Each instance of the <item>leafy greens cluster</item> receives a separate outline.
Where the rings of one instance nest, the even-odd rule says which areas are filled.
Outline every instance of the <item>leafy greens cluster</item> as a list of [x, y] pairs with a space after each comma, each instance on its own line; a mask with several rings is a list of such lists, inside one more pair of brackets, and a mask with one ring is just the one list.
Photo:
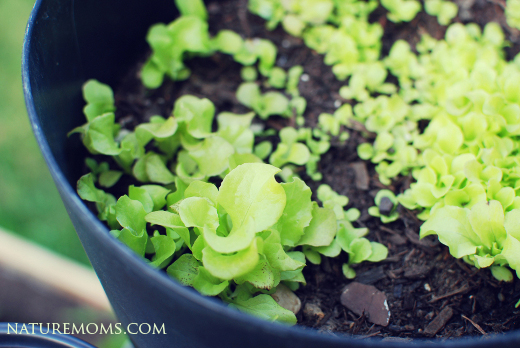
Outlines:
[[[280, 22], [288, 33], [303, 37], [307, 46], [323, 54], [325, 63], [332, 65], [339, 80], [349, 77], [347, 85], [341, 88], [340, 95], [354, 106], [347, 122], [356, 121], [363, 124], [367, 131], [375, 135], [375, 141], [358, 146], [358, 157], [374, 162], [381, 182], [387, 186], [395, 176], [412, 174], [415, 181], [410, 188], [396, 198], [393, 193], [383, 190], [376, 198], [376, 205], [369, 213], [387, 223], [396, 219], [395, 211], [386, 216], [380, 214], [379, 205], [383, 195], [395, 203], [417, 210], [420, 218], [426, 221], [421, 230], [421, 236], [437, 234], [441, 242], [449, 246], [453, 256], [460, 257], [479, 268], [490, 267], [494, 276], [500, 280], [512, 280], [512, 275], [506, 265], [520, 273], [518, 258], [520, 247], [514, 221], [520, 207], [519, 182], [519, 155], [520, 96], [518, 85], [520, 74], [520, 55], [511, 61], [506, 61], [503, 48], [507, 46], [501, 27], [496, 23], [489, 23], [482, 29], [476, 24], [452, 24], [447, 28], [445, 39], [437, 40], [425, 33], [414, 49], [404, 40], [395, 41], [387, 57], [380, 57], [380, 39], [383, 32], [377, 23], [369, 23], [366, 16], [378, 6], [378, 1], [357, 1], [310, 0], [306, 1], [250, 0], [250, 10], [269, 21], [266, 26], [271, 29]], [[381, 5], [388, 10], [387, 19], [396, 22], [412, 20], [421, 9], [419, 1], [381, 0]], [[447, 25], [459, 12], [455, 3], [441, 0], [425, 1], [425, 12], [436, 17], [441, 25]], [[509, 26], [518, 27], [519, 0], [508, 0], [505, 13]], [[309, 8], [322, 9], [315, 17], [305, 11]], [[390, 74], [398, 80], [397, 86], [387, 82]], [[429, 122], [423, 131], [419, 126], [420, 120]]]
[[[286, 71], [275, 66], [276, 48], [270, 41], [261, 39], [243, 39], [233, 31], [223, 30], [213, 38], [209, 35], [203, 3], [178, 1], [177, 5], [183, 15], [169, 25], [158, 24], [151, 28], [147, 39], [154, 52], [141, 71], [143, 83], [150, 88], [160, 85], [165, 76], [177, 80], [186, 79], [190, 73], [183, 61], [195, 55], [203, 56], [219, 52], [232, 55], [234, 60], [244, 65], [242, 72], [245, 82], [237, 89], [237, 99], [254, 111], [241, 115], [221, 111], [216, 117], [217, 128], [214, 132], [215, 107], [210, 100], [185, 95], [177, 99], [171, 117], [154, 116], [132, 130], [122, 128], [115, 120], [114, 96], [111, 88], [95, 80], [88, 81], [83, 88], [87, 123], [70, 132], [80, 134], [84, 145], [92, 155], [109, 155], [118, 168], [111, 169], [107, 161], [99, 163], [92, 159], [86, 159], [91, 172], [78, 180], [78, 193], [84, 200], [96, 203], [100, 218], [112, 229], [111, 234], [149, 262], [151, 266], [162, 269], [182, 284], [193, 287], [203, 295], [217, 296], [238, 309], [267, 319], [292, 324], [296, 322], [295, 314], [279, 306], [270, 295], [282, 283], [294, 290], [306, 282], [302, 270], [307, 261], [320, 264], [322, 256], [335, 257], [345, 250], [349, 255], [349, 261], [343, 267], [344, 274], [351, 279], [356, 275], [352, 265], [365, 261], [377, 262], [386, 258], [388, 251], [384, 245], [366, 240], [367, 229], [352, 226], [361, 213], [355, 208], [344, 211], [349, 199], [323, 184], [319, 187], [317, 195], [323, 206], [311, 200], [311, 189], [295, 174], [297, 166], [306, 165], [308, 173], [316, 180], [320, 179], [317, 166], [320, 156], [328, 150], [330, 136], [337, 136], [353, 112], [349, 106], [341, 107], [334, 115], [322, 114], [319, 129], [285, 127], [277, 134], [279, 141], [273, 151], [273, 143], [260, 137], [271, 132], [262, 130], [261, 123], [254, 123], [256, 114], [262, 120], [274, 115], [285, 117], [302, 117], [307, 102], [299, 96], [298, 83], [303, 71], [298, 65]], [[118, 198], [100, 188], [111, 188], [123, 175], [130, 176], [136, 183], [128, 187], [128, 193]], [[286, 92], [270, 91], [262, 93], [256, 81], [258, 72], [265, 77], [269, 86]], [[212, 183], [221, 181], [220, 188]], [[284, 182], [278, 183], [275, 174]]]
[[[376, 262], [387, 257], [387, 247], [363, 238], [369, 230], [351, 225], [359, 216], [358, 209], [343, 210], [349, 200], [322, 184], [316, 193], [323, 206], [311, 200], [311, 190], [296, 174], [302, 165], [313, 180], [322, 180], [317, 164], [330, 145], [330, 137], [349, 138], [344, 129], [358, 122], [376, 139], [358, 146], [358, 157], [375, 162], [380, 181], [387, 186], [395, 176], [412, 174], [415, 181], [408, 190], [396, 197], [392, 191], [381, 189], [368, 213], [386, 223], [398, 219], [397, 203], [417, 211], [424, 221], [420, 236], [436, 234], [452, 253], [479, 268], [489, 267], [497, 280], [513, 280], [508, 267], [520, 272], [520, 234], [517, 227], [520, 217], [518, 146], [520, 107], [517, 85], [520, 75], [520, 58], [506, 62], [503, 50], [507, 43], [499, 26], [491, 22], [482, 30], [475, 24], [454, 24], [448, 27], [445, 40], [435, 40], [425, 33], [414, 51], [406, 41], [396, 41], [387, 57], [381, 58], [382, 26], [368, 21], [368, 16], [380, 5], [387, 9], [389, 21], [411, 21], [421, 9], [419, 1], [385, 0], [249, 0], [249, 9], [267, 20], [270, 30], [281, 24], [288, 33], [302, 38], [308, 47], [321, 54], [338, 79], [349, 82], [338, 93], [348, 101], [332, 114], [320, 114], [317, 129], [303, 127], [306, 101], [297, 91], [304, 70], [298, 65], [286, 71], [275, 65], [277, 50], [273, 42], [258, 38], [246, 39], [231, 30], [223, 30], [213, 37], [208, 32], [207, 12], [202, 1], [175, 0], [182, 16], [168, 25], [159, 24], [152, 26], [147, 37], [153, 53], [142, 69], [142, 83], [149, 88], [160, 87], [165, 77], [183, 81], [191, 75], [184, 61], [195, 56], [206, 57], [218, 52], [230, 55], [243, 66], [241, 74], [244, 81], [237, 90], [237, 99], [253, 111], [243, 115], [222, 112], [216, 116], [217, 130], [213, 131], [215, 108], [211, 101], [186, 95], [176, 101], [171, 117], [154, 116], [133, 130], [123, 129], [115, 120], [113, 90], [93, 79], [84, 86], [86, 124], [71, 131], [79, 134], [91, 155], [108, 155], [119, 168], [110, 168], [107, 162], [86, 161], [92, 172], [79, 179], [78, 192], [83, 199], [96, 203], [100, 219], [107, 222], [113, 235], [149, 262], [151, 266], [161, 268], [184, 285], [191, 286], [206, 296], [218, 296], [237, 309], [271, 320], [295, 324], [295, 315], [277, 304], [270, 295], [282, 283], [294, 290], [306, 282], [301, 271], [307, 261], [320, 264], [322, 256], [337, 257], [343, 249], [350, 256], [342, 271], [348, 279], [356, 276], [352, 265], [366, 260]], [[456, 4], [442, 0], [427, 0], [424, 10], [445, 26], [458, 14]], [[280, 131], [264, 130], [255, 116], [263, 120], [273, 116], [294, 117], [298, 127], [286, 127]], [[110, 188], [124, 175], [131, 176], [138, 185], [130, 185], [127, 195], [117, 198], [97, 187]], [[506, 15], [510, 26], [516, 26], [515, 0], [508, 0]], [[276, 147], [263, 137], [277, 135]], [[391, 202], [390, 210], [382, 210], [382, 201]], [[421, 131], [419, 121], [428, 120], [428, 126]], [[399, 84], [387, 82], [394, 75]], [[260, 74], [265, 80], [262, 86], [257, 80]], [[223, 180], [219, 187], [211, 183]]]
[[[110, 170], [107, 162], [98, 163], [90, 158], [87, 162], [92, 172], [83, 176], [78, 182], [78, 193], [85, 200], [96, 203], [100, 219], [107, 222], [113, 235], [157, 268], [167, 268], [167, 273], [185, 285], [192, 286], [204, 295], [217, 296], [245, 311], [273, 320], [295, 324], [294, 314], [282, 308], [269, 296], [282, 281], [293, 290], [306, 281], [301, 273], [307, 259], [319, 264], [322, 255], [335, 257], [343, 250], [349, 253], [349, 266], [366, 260], [376, 262], [387, 257], [387, 249], [383, 245], [363, 239], [368, 230], [354, 228], [350, 222], [360, 217], [358, 209], [342, 210], [349, 200], [323, 185], [317, 193], [324, 207], [311, 200], [311, 189], [300, 179], [292, 176], [290, 182], [280, 184], [274, 179], [281, 169], [265, 163], [252, 152], [260, 153], [261, 142], [254, 149], [254, 135], [250, 127], [254, 113], [239, 115], [224, 112], [217, 115], [218, 131], [211, 132], [215, 106], [208, 100], [186, 95], [176, 101], [172, 117], [166, 119], [155, 115], [149, 123], [140, 124], [133, 132], [119, 129], [114, 122], [113, 107], [113, 95], [109, 87], [93, 80], [84, 85], [85, 113], [96, 105], [98, 115], [90, 117], [90, 122], [73, 131], [81, 133], [83, 141], [91, 154], [111, 155], [120, 170]], [[127, 195], [118, 198], [94, 186], [112, 187], [122, 175], [131, 175], [141, 186], [130, 185]], [[281, 143], [271, 157], [283, 159], [283, 154], [275, 155], [283, 144], [296, 145], [296, 129], [286, 128], [280, 132]], [[219, 188], [206, 181], [215, 175], [224, 178]], [[108, 101], [106, 107], [97, 107], [94, 100]], [[102, 122], [102, 135], [97, 125]], [[351, 278], [356, 273], [349, 267]]]
[[509, 26], [518, 29], [520, 29], [520, 0], [507, 0], [506, 3], [505, 14], [507, 22]]

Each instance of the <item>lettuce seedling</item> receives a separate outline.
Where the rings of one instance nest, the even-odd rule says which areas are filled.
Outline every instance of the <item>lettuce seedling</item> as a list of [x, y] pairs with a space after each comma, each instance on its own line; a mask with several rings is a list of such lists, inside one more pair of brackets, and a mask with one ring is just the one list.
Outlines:
[[119, 155], [122, 150], [116, 142], [114, 137], [119, 133], [120, 125], [115, 123], [115, 116], [113, 112], [115, 110], [113, 93], [110, 87], [95, 80], [89, 80], [83, 87], [83, 95], [87, 103], [83, 110], [87, 120], [87, 123], [69, 132], [69, 136], [75, 133], [80, 133], [84, 145], [92, 154]]
[[289, 99], [282, 94], [283, 93], [272, 91], [261, 94], [260, 87], [255, 82], [245, 82], [240, 85], [237, 91], [236, 95], [239, 102], [255, 111], [262, 119], [266, 119], [270, 116], [275, 115], [286, 117], [292, 116], [289, 107]]
[[380, 218], [383, 223], [387, 223], [395, 221], [399, 218], [399, 214], [397, 211], [398, 200], [392, 191], [388, 190], [380, 190], [376, 195], [374, 199], [376, 206], [370, 207], [367, 212], [372, 216]]
[[507, 0], [506, 2], [505, 13], [506, 19], [509, 26], [518, 29], [520, 29], [520, 1], [518, 0]]
[[477, 202], [471, 209], [452, 206], [447, 206], [437, 209], [427, 221], [422, 225], [420, 235], [422, 237], [433, 234], [437, 235], [442, 243], [448, 246], [452, 255], [457, 258], [461, 258], [478, 268], [486, 268], [492, 266], [491, 270], [493, 275], [500, 280], [509, 281], [513, 279], [511, 273], [505, 266], [517, 271], [517, 276], [520, 276], [520, 258], [518, 252], [520, 245], [519, 221], [520, 217], [520, 209], [514, 209], [504, 214], [504, 210], [500, 202], [495, 200]]
[[[378, 262], [386, 258], [388, 254], [388, 249], [382, 244], [375, 242], [371, 242], [363, 237], [368, 233], [368, 229], [364, 228], [354, 228], [350, 222], [343, 220], [338, 223], [338, 229], [336, 241], [339, 247], [349, 254], [349, 258], [348, 263], [343, 264], [342, 270], [346, 278], [351, 279], [355, 278], [356, 274], [355, 270], [351, 266], [365, 261]], [[327, 248], [327, 252], [332, 248]]]
[[175, 4], [182, 16], [197, 16], [203, 20], [207, 20], [208, 16], [207, 10], [202, 0], [175, 0]]
[[[194, 181], [184, 190], [184, 198], [175, 204], [176, 213], [160, 211], [148, 213], [145, 218], [148, 222], [175, 229], [181, 235], [193, 252], [193, 256], [200, 264], [198, 271], [199, 277], [194, 276], [192, 285], [203, 293], [214, 296], [221, 293], [228, 285], [224, 283], [232, 280], [238, 284], [250, 283], [258, 288], [269, 289], [276, 287], [282, 278], [280, 272], [295, 271], [302, 268], [304, 264], [291, 258], [284, 250], [282, 244], [295, 244], [307, 234], [310, 241], [316, 229], [307, 227], [313, 218], [301, 204], [306, 201], [310, 209], [310, 190], [302, 181], [286, 184], [278, 184], [273, 177], [280, 170], [267, 164], [243, 164], [232, 170], [224, 179], [219, 190], [212, 184]], [[185, 263], [186, 257], [170, 266], [168, 273], [173, 275], [194, 274], [194, 260]], [[291, 206], [286, 205], [287, 198], [292, 202]], [[219, 287], [204, 285], [208, 282]], [[305, 193], [306, 199], [301, 199], [301, 194]], [[315, 222], [316, 226], [321, 226], [321, 222]], [[201, 248], [200, 252], [195, 251], [197, 247]]]
[[269, 20], [268, 25], [268, 29], [273, 29], [281, 22], [285, 30], [292, 35], [296, 36], [300, 36], [304, 30], [308, 25], [315, 25], [324, 23], [332, 13], [335, 3], [331, 0], [312, 0], [290, 1], [255, 0], [249, 2], [249, 7], [250, 11], [264, 18]]
[[390, 12], [387, 15], [388, 19], [394, 22], [398, 23], [403, 21], [408, 22], [412, 20], [417, 14], [421, 9], [421, 5], [419, 1], [413, 0], [381, 0], [381, 4]]
[[279, 135], [281, 140], [276, 149], [269, 158], [269, 162], [273, 165], [280, 168], [287, 163], [294, 163], [300, 165], [306, 164], [310, 156], [310, 152], [306, 145], [297, 142], [298, 135], [296, 130], [291, 127], [286, 127], [280, 131]]
[[83, 97], [86, 102], [86, 104], [83, 111], [88, 121], [92, 121], [96, 117], [108, 113], [115, 111], [113, 91], [109, 86], [103, 84], [96, 80], [89, 80], [83, 87]]
[[427, 0], [424, 6], [425, 12], [433, 16], [437, 17], [439, 24], [444, 25], [448, 25], [454, 17], [455, 18], [458, 12], [458, 8], [456, 4], [452, 2], [448, 1], [440, 0]]
[[[312, 263], [317, 264], [321, 264], [321, 255], [329, 257], [337, 257], [343, 249], [349, 256], [349, 262], [343, 265], [343, 271], [345, 276], [350, 279], [354, 278], [356, 274], [354, 269], [350, 266], [366, 261], [377, 262], [386, 258], [389, 250], [382, 244], [375, 242], [371, 242], [364, 237], [368, 232], [368, 228], [355, 228], [351, 223], [359, 218], [360, 214], [358, 209], [352, 208], [345, 212], [342, 208], [348, 204], [348, 198], [335, 192], [327, 185], [320, 185], [317, 193], [319, 198], [323, 203], [324, 209], [328, 209], [330, 212], [323, 216], [323, 223], [328, 220], [331, 226], [334, 220], [337, 227], [337, 232], [331, 241], [327, 240], [327, 243], [309, 242], [304, 243], [301, 241], [298, 243], [304, 245], [303, 251], [307, 259]], [[320, 233], [322, 239], [328, 234]], [[330, 216], [325, 220], [326, 215]], [[316, 204], [314, 209], [318, 209]]]
[[145, 64], [141, 73], [143, 84], [149, 88], [156, 88], [160, 86], [165, 74], [174, 80], [184, 80], [188, 78], [190, 74], [190, 70], [184, 64], [184, 56], [186, 53], [205, 56], [213, 52], [209, 35], [207, 22], [201, 16], [201, 12], [194, 9], [186, 9], [186, 11], [194, 11], [193, 15], [183, 16], [180, 17], [169, 25], [157, 24], [151, 27], [146, 38], [154, 53]]
[[119, 227], [115, 214], [115, 208], [116, 200], [114, 196], [101, 190], [96, 188], [94, 182], [94, 177], [92, 173], [90, 173], [83, 176], [78, 180], [77, 187], [78, 195], [84, 200], [94, 202], [98, 211], [98, 218], [102, 221], [106, 221], [110, 228], [115, 228]]

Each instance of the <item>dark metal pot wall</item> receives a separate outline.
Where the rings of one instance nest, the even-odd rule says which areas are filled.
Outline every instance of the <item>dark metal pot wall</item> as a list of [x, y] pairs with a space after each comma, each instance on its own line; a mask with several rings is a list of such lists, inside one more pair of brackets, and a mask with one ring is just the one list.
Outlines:
[[149, 25], [158, 22], [168, 22], [176, 17], [173, 0], [38, 0], [28, 23], [23, 56], [23, 79], [27, 108], [35, 135], [67, 210], [93, 266], [123, 327], [131, 323], [145, 323], [165, 328], [166, 334], [146, 334], [131, 335], [132, 340], [138, 348], [181, 347], [197, 348], [236, 347], [282, 348], [338, 347], [361, 348], [424, 346], [451, 347], [489, 347], [496, 344], [503, 348], [516, 348], [520, 346], [520, 331], [513, 332], [483, 340], [479, 338], [441, 342], [416, 340], [409, 342], [384, 341], [371, 339], [361, 340], [353, 338], [319, 334], [314, 330], [268, 323], [228, 308], [214, 299], [202, 297], [190, 288], [182, 287], [162, 272], [152, 269], [128, 249], [109, 235], [108, 230], [87, 208], [75, 192], [75, 183], [80, 176], [85, 151], [78, 141], [68, 140], [66, 133], [83, 122], [81, 86], [88, 78], [95, 78], [113, 86], [132, 64], [146, 52], [145, 36]]

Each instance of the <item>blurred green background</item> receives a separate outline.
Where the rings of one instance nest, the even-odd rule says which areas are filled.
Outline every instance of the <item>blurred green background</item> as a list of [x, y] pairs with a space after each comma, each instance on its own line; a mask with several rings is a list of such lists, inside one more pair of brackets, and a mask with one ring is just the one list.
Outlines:
[[32, 133], [25, 108], [21, 79], [21, 55], [26, 24], [35, 0], [0, 0], [0, 167], [0, 227], [18, 234], [54, 251], [89, 266], [87, 258], [65, 210]]
[[[90, 267], [90, 264], [71, 223], [59, 196], [33, 135], [28, 119], [25, 107], [21, 79], [21, 56], [26, 25], [35, 0], [0, 0], [0, 170], [0, 228], [19, 235], [53, 251]], [[64, 314], [61, 320], [81, 322], [95, 322], [99, 314], [75, 310]], [[107, 336], [98, 345], [103, 348], [114, 348], [123, 346], [126, 341], [126, 335]]]

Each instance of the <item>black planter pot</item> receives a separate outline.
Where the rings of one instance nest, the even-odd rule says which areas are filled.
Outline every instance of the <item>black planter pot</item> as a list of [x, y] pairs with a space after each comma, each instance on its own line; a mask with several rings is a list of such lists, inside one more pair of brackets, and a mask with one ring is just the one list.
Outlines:
[[201, 296], [192, 289], [181, 286], [164, 274], [148, 266], [131, 251], [109, 235], [108, 230], [87, 208], [76, 193], [75, 188], [85, 152], [79, 142], [70, 141], [65, 134], [83, 122], [81, 86], [88, 78], [95, 78], [113, 86], [131, 65], [146, 52], [145, 34], [152, 23], [172, 21], [176, 15], [173, 0], [38, 0], [28, 23], [23, 56], [23, 79], [27, 108], [35, 135], [67, 210], [93, 266], [119, 319], [124, 327], [131, 323], [156, 325], [160, 329], [164, 323], [165, 334], [139, 334], [130, 336], [137, 348], [188, 347], [192, 348], [239, 347], [279, 348], [334, 347], [362, 348], [424, 346], [449, 347], [486, 347], [520, 348], [520, 332], [516, 331], [486, 339], [476, 338], [445, 341], [386, 341], [319, 334], [314, 330], [269, 323], [238, 312], [213, 299]]
[[53, 333], [52, 327], [50, 328], [37, 326], [27, 325], [23, 328], [23, 324], [9, 323], [0, 323], [0, 348], [13, 348], [17, 347], [24, 348], [96, 348], [91, 345], [74, 337], [65, 334]]

